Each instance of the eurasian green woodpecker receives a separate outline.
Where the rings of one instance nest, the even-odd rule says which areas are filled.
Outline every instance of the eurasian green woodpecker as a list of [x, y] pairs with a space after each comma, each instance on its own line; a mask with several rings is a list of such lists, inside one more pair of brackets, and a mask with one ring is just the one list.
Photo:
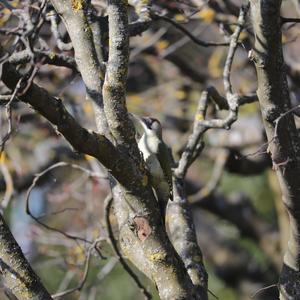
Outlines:
[[133, 120], [136, 130], [141, 136], [138, 145], [151, 177], [151, 184], [155, 192], [163, 218], [164, 220], [167, 204], [169, 199], [172, 200], [172, 159], [168, 147], [164, 142], [162, 138], [162, 127], [160, 123], [156, 118], [144, 117], [140, 118], [132, 113]]

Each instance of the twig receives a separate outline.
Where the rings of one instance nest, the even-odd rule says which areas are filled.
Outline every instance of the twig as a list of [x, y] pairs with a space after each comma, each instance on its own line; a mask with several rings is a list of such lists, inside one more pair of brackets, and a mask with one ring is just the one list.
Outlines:
[[287, 111], [279, 116], [274, 122], [275, 123], [274, 134], [272, 138], [267, 142], [263, 144], [254, 152], [244, 155], [240, 157], [241, 159], [244, 158], [248, 157], [253, 156], [264, 154], [268, 152], [268, 148], [267, 150], [263, 150], [273, 142], [276, 140], [278, 131], [278, 127], [280, 122], [283, 118], [287, 116], [291, 113], [295, 113], [296, 110], [300, 108], [300, 105], [297, 105]]
[[8, 130], [7, 132], [2, 139], [0, 146], [0, 158], [2, 154], [5, 147], [6, 142], [9, 140], [13, 131], [12, 126], [12, 114], [11, 105], [15, 98], [16, 98], [17, 94], [21, 88], [23, 83], [24, 77], [21, 77], [18, 81], [12, 94], [9, 100], [5, 106], [6, 108], [6, 112], [8, 123]]
[[14, 190], [13, 180], [8, 168], [6, 164], [5, 153], [6, 152], [2, 152], [2, 154], [0, 154], [0, 169], [4, 179], [5, 183], [5, 191], [3, 199], [1, 202], [0, 207], [0, 213], [3, 213], [4, 209], [7, 208], [13, 194]]
[[67, 43], [63, 42], [58, 26], [59, 18], [58, 14], [54, 11], [51, 11], [48, 16], [49, 21], [50, 19], [51, 26], [51, 30], [57, 42], [57, 47], [62, 51], [68, 51], [72, 50], [73, 46], [71, 42]]
[[215, 294], [209, 289], [207, 289], [210, 295], [211, 294], [215, 299], [219, 300], [219, 297]]
[[[163, 59], [164, 58], [175, 52], [177, 50], [182, 47], [189, 42], [190, 38], [187, 36], [183, 36], [183, 37], [174, 43], [172, 44], [167, 48], [162, 51], [163, 52], [159, 54], [159, 58]], [[198, 27], [191, 33], [194, 35], [199, 34], [206, 30], [206, 26], [205, 28]]]
[[260, 292], [261, 294], [261, 292], [274, 287], [279, 288], [278, 284], [273, 284], [266, 287], [262, 287], [264, 288], [258, 289], [252, 296], [251, 294], [251, 299], [254, 299]]
[[241, 7], [239, 16], [238, 20], [238, 24], [234, 32], [231, 37], [230, 42], [229, 48], [226, 60], [223, 75], [223, 77], [224, 87], [228, 98], [228, 94], [233, 94], [231, 81], [230, 80], [230, 76], [233, 60], [236, 50], [238, 46], [238, 40], [241, 33], [243, 29], [245, 22], [246, 15], [249, 9], [249, 3], [247, 6], [243, 7], [244, 6]]
[[60, 167], [68, 166], [72, 168], [80, 170], [87, 173], [90, 176], [99, 176], [95, 173], [91, 172], [91, 171], [80, 166], [75, 164], [71, 164], [64, 162], [60, 162], [55, 164], [54, 164], [48, 168], [41, 172], [37, 174], [34, 178], [32, 183], [28, 189], [26, 195], [26, 213], [39, 224], [45, 228], [49, 230], [57, 232], [70, 239], [82, 241], [87, 243], [92, 244], [92, 242], [84, 238], [72, 235], [53, 227], [46, 224], [41, 221], [40, 220], [41, 217], [37, 217], [33, 215], [30, 209], [30, 195], [33, 189], [36, 185], [39, 179], [44, 175], [54, 169]]
[[105, 200], [105, 218], [108, 235], [109, 238], [112, 246], [120, 262], [124, 269], [134, 281], [140, 290], [144, 295], [146, 300], [147, 299], [152, 299], [152, 296], [143, 285], [137, 276], [131, 269], [124, 259], [121, 253], [118, 248], [116, 241], [114, 237], [113, 229], [112, 228], [109, 217], [113, 201], [113, 197], [110, 193]]
[[[219, 128], [230, 129], [230, 127], [237, 119], [239, 102], [242, 97], [232, 92], [232, 88], [230, 80], [230, 74], [232, 63], [236, 49], [238, 45], [238, 39], [243, 27], [249, 6], [241, 8], [237, 26], [233, 34], [232, 34], [228, 53], [225, 65], [224, 76], [224, 85], [226, 92], [227, 99], [221, 97], [215, 88], [211, 87], [204, 91], [203, 91], [199, 101], [197, 111], [195, 117], [193, 131], [189, 139], [186, 147], [181, 157], [176, 173], [177, 177], [183, 178], [188, 168], [196, 158], [194, 154], [198, 144], [206, 130], [213, 128]], [[229, 115], [224, 119], [217, 119], [205, 120], [206, 112], [209, 99], [214, 99], [215, 101], [220, 107], [229, 109]], [[200, 154], [201, 150], [197, 152]]]
[[88, 250], [88, 251], [85, 262], [84, 271], [82, 278], [80, 282], [76, 287], [68, 289], [68, 290], [54, 294], [53, 296], [52, 294], [52, 298], [56, 299], [74, 292], [76, 291], [80, 291], [84, 286], [86, 282], [88, 275], [89, 271], [90, 263], [91, 258], [92, 250], [97, 247], [97, 243], [103, 238], [98, 238], [91, 244]]
[[[204, 133], [208, 129], [200, 125], [201, 121], [204, 120], [206, 113], [207, 105], [209, 94], [207, 91], [203, 91], [201, 96], [199, 100], [198, 107], [195, 116], [194, 122], [193, 131], [188, 140], [187, 146], [182, 154], [177, 168], [175, 172], [176, 177], [184, 178], [187, 171], [189, 167], [193, 162], [196, 158], [194, 154], [196, 148], [199, 143], [199, 141]], [[198, 151], [199, 155], [201, 151]], [[203, 149], [203, 147], [200, 148]]]
[[139, 20], [137, 21], [144, 22], [150, 22], [151, 20], [150, 11], [151, 5], [152, 0], [142, 0], [144, 1], [136, 0], [128, 0], [129, 4], [133, 6], [135, 9], [137, 16], [138, 14]]
[[227, 42], [220, 43], [216, 42], [209, 42], [203, 41], [194, 36], [190, 31], [180, 24], [173, 20], [165, 16], [156, 14], [153, 14], [153, 18], [160, 19], [171, 24], [186, 35], [187, 36], [195, 43], [200, 46], [204, 47], [221, 46], [227, 46], [230, 44]]
[[77, 66], [74, 58], [73, 57], [60, 54], [49, 51], [40, 50], [38, 49], [34, 49], [34, 54], [33, 52], [34, 57], [32, 57], [32, 53], [31, 53], [28, 49], [13, 53], [9, 58], [8, 61], [11, 63], [16, 65], [30, 62], [33, 58], [36, 59], [40, 60], [40, 62], [52, 65], [61, 66], [62, 66], [73, 69], [75, 71], [77, 71]]
[[300, 18], [293, 18], [281, 17], [281, 23], [282, 25], [288, 23], [300, 23]]
[[0, 95], [0, 101], [6, 104], [10, 99], [11, 99], [12, 95]]

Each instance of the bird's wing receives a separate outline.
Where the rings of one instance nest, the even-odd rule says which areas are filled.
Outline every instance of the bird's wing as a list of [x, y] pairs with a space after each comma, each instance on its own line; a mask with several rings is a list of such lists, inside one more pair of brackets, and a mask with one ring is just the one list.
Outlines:
[[162, 154], [160, 155], [158, 155], [159, 162], [164, 173], [164, 175], [169, 185], [170, 191], [170, 199], [173, 200], [173, 196], [172, 187], [173, 189], [172, 180], [172, 171], [173, 163], [170, 151], [168, 147], [164, 142], [160, 142], [158, 151]]

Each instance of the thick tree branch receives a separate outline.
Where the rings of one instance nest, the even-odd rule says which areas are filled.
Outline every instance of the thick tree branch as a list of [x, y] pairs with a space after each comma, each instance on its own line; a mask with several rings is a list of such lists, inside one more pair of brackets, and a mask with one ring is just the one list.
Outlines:
[[188, 144], [180, 159], [178, 166], [175, 171], [174, 190], [174, 202], [169, 204], [167, 215], [168, 223], [173, 244], [184, 262], [190, 276], [199, 293], [203, 299], [207, 299], [207, 274], [203, 263], [201, 250], [198, 245], [194, 226], [185, 190], [184, 181], [185, 176], [189, 167], [203, 149], [203, 143], [199, 142], [206, 130], [213, 127], [219, 127], [230, 126], [237, 118], [238, 101], [239, 97], [233, 94], [230, 82], [230, 73], [232, 62], [237, 45], [238, 38], [242, 30], [246, 15], [247, 9], [242, 8], [240, 12], [239, 23], [231, 39], [230, 45], [225, 67], [224, 78], [224, 83], [226, 92], [228, 107], [230, 111], [229, 116], [224, 120], [217, 120], [205, 121], [206, 112], [210, 95], [209, 91], [204, 91], [201, 96], [195, 116], [193, 131], [189, 139]]
[[188, 203], [183, 179], [179, 178], [175, 178], [173, 186], [173, 201], [169, 203], [167, 211], [167, 224], [169, 228], [171, 239], [174, 246], [184, 263], [190, 277], [201, 299], [208, 299], [207, 290], [207, 286], [208, 276], [204, 266], [202, 253], [198, 244], [192, 215], [189, 203]]
[[134, 197], [121, 187], [115, 186], [113, 190], [120, 233], [122, 249], [133, 263], [153, 280], [157, 286], [161, 299], [179, 299], [184, 298], [199, 299], [200, 295], [195, 295], [192, 283], [181, 260], [176, 253], [167, 237], [158, 209], [158, 205], [149, 186], [145, 169], [135, 138], [135, 132], [132, 122], [129, 118], [126, 106], [126, 91], [125, 86], [126, 82], [129, 52], [128, 45], [129, 40], [127, 6], [125, 2], [110, 0], [108, 4], [109, 30], [109, 57], [103, 89], [104, 107], [110, 129], [120, 151], [126, 154], [133, 166], [137, 167], [137, 176], [132, 176]]
[[10, 231], [2, 215], [0, 213], [0, 245], [1, 243], [0, 252], [0, 273], [5, 285], [18, 299], [27, 300], [50, 300], [52, 298], [30, 266]]
[[[128, 175], [132, 169], [131, 165], [125, 159], [121, 157], [119, 152], [115, 148], [110, 141], [103, 136], [95, 133], [92, 133], [80, 126], [74, 118], [68, 113], [61, 100], [53, 97], [48, 94], [47, 91], [34, 84], [31, 86], [24, 95], [17, 97], [22, 101], [29, 104], [56, 127], [59, 132], [66, 138], [76, 151], [90, 155], [97, 158], [106, 168], [110, 170], [118, 180], [120, 182], [125, 186], [133, 184], [128, 179]], [[9, 63], [5, 63], [3, 67], [1, 80], [11, 89], [13, 89], [21, 77]]]
[[[132, 248], [132, 245], [136, 245], [144, 255], [143, 259], [149, 267], [149, 276], [156, 284], [162, 299], [182, 299], [183, 296], [193, 300], [193, 286], [181, 260], [177, 255], [169, 240], [163, 227], [157, 204], [147, 181], [144, 177], [146, 174], [142, 171], [135, 168], [133, 163], [124, 153], [120, 153], [108, 139], [95, 133], [91, 133], [81, 127], [71, 115], [66, 110], [61, 101], [51, 96], [43, 89], [33, 84], [24, 95], [19, 97], [20, 100], [30, 104], [42, 115], [50, 121], [53, 125], [57, 126], [57, 130], [66, 138], [77, 151], [96, 157], [111, 173], [119, 181], [122, 194], [122, 207], [126, 209], [117, 210], [121, 213], [125, 214], [126, 222], [125, 227], [118, 217], [121, 226], [120, 233], [123, 243], [122, 249], [129, 247], [130, 251], [129, 259], [135, 264], [137, 249]], [[12, 67], [6, 63], [2, 73], [2, 80], [8, 87], [13, 89], [19, 77]], [[140, 267], [138, 263], [136, 267]]]
[[140, 157], [135, 138], [135, 130], [132, 121], [129, 119], [126, 104], [126, 83], [129, 55], [129, 40], [128, 23], [127, 6], [125, 2], [116, 1], [110, 0], [108, 4], [109, 32], [109, 57], [103, 89], [104, 107], [110, 129], [115, 139], [117, 144], [127, 147], [127, 151], [131, 150], [132, 157]]
[[77, 68], [76, 63], [73, 57], [63, 55], [48, 51], [43, 51], [35, 49], [33, 53], [32, 53], [27, 49], [14, 53], [10, 56], [8, 61], [13, 64], [21, 64], [28, 63], [34, 58], [40, 61], [42, 59], [43, 63], [57, 66], [61, 66], [73, 69], [73, 70], [77, 71]]
[[271, 156], [274, 168], [278, 177], [282, 193], [283, 201], [288, 211], [290, 219], [290, 237], [286, 254], [284, 256], [284, 265], [281, 274], [280, 285], [281, 299], [295, 299], [300, 297], [299, 270], [300, 272], [300, 198], [300, 145], [298, 133], [296, 129], [293, 113], [290, 109], [290, 99], [283, 58], [281, 40], [282, 36], [281, 31], [281, 22], [280, 13], [281, 1], [255, 0], [251, 0], [252, 18], [252, 22], [254, 27], [255, 37], [255, 45], [251, 57], [255, 64], [258, 78], [258, 96], [268, 140], [268, 151]]
[[103, 106], [102, 91], [102, 85], [105, 71], [101, 61], [99, 61], [94, 43], [93, 34], [92, 29], [87, 19], [88, 1], [54, 0], [51, 2], [59, 15], [63, 18], [74, 48], [76, 61], [86, 87], [87, 97], [88, 100], [92, 101], [94, 107], [97, 129], [99, 133], [109, 135], [109, 132]]
[[123, 267], [124, 269], [134, 281], [139, 289], [144, 295], [146, 300], [147, 299], [152, 299], [152, 296], [143, 285], [136, 274], [132, 271], [130, 267], [126, 262], [118, 248], [118, 246], [116, 240], [115, 240], [113, 231], [112, 226], [110, 222], [110, 214], [112, 206], [113, 201], [112, 194], [109, 194], [105, 200], [105, 220], [109, 238], [113, 249], [120, 263]]

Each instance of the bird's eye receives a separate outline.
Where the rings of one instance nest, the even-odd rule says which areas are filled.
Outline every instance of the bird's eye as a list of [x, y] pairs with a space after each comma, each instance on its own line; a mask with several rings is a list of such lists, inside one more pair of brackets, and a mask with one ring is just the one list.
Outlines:
[[160, 126], [159, 122], [158, 122], [155, 120], [153, 120], [151, 126], [152, 129], [156, 130], [160, 128]]

